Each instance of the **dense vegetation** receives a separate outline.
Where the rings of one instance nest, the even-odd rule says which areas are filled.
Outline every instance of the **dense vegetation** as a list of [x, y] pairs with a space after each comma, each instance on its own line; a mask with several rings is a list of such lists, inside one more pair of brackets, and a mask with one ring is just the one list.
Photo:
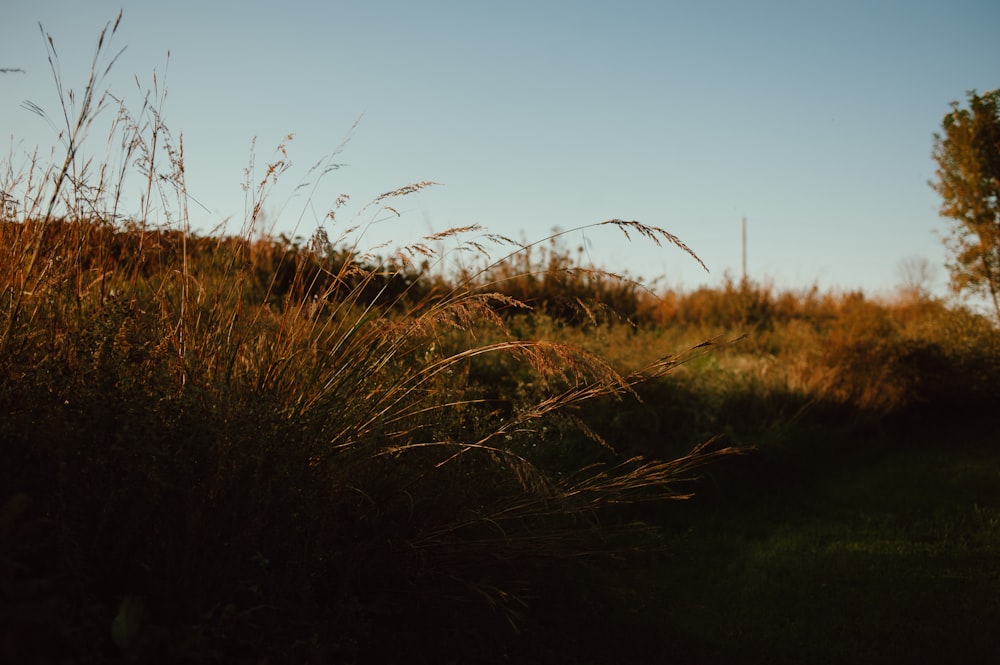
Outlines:
[[[1000, 501], [996, 444], [1000, 331], [978, 314], [914, 293], [879, 302], [858, 293], [782, 292], [750, 281], [690, 292], [650, 292], [631, 280], [581, 264], [560, 248], [560, 237], [525, 247], [475, 228], [455, 229], [381, 257], [357, 250], [348, 231], [331, 242], [326, 228], [341, 228], [333, 212], [307, 241], [259, 233], [260, 212], [269, 188], [285, 169], [284, 146], [256, 184], [248, 174], [249, 214], [239, 236], [190, 233], [182, 149], [148, 105], [134, 118], [122, 106], [111, 130], [126, 154], [99, 166], [85, 158], [84, 137], [103, 101], [95, 74], [65, 130], [66, 159], [4, 170], [5, 205], [0, 233], [0, 659], [6, 662], [428, 662], [852, 662], [902, 653], [909, 661], [980, 660], [997, 651], [991, 632], [1000, 616]], [[461, 271], [444, 269], [433, 244], [445, 237], [477, 257], [498, 249], [508, 257]], [[612, 219], [601, 226], [691, 252], [664, 229]], [[141, 215], [123, 220], [119, 204], [130, 169], [138, 169]], [[371, 204], [377, 215], [427, 182], [387, 192]]]
[[[282, 239], [217, 239], [79, 219], [1, 225], [4, 274], [0, 487], [5, 491], [0, 537], [12, 659], [28, 647], [76, 661], [126, 659], [207, 662], [271, 658], [323, 662], [384, 661], [422, 652], [430, 663], [454, 654], [499, 662], [499, 653], [538, 639], [532, 628], [555, 620], [564, 635], [606, 603], [626, 608], [671, 601], [663, 580], [713, 558], [677, 534], [721, 518], [703, 513], [704, 498], [669, 510], [646, 500], [687, 494], [787, 493], [788, 480], [772, 468], [829, 484], [848, 467], [872, 454], [854, 444], [877, 428], [897, 433], [915, 418], [931, 427], [995, 421], [1000, 335], [987, 319], [927, 298], [874, 302], [860, 294], [780, 293], [753, 283], [654, 296], [613, 276], [581, 268], [552, 247], [452, 281], [408, 265], [392, 270]], [[986, 547], [999, 547], [996, 504], [985, 504], [984, 512]], [[712, 334], [741, 339], [671, 357], [670, 350], [694, 347]], [[703, 463], [715, 485], [683, 481]], [[802, 447], [807, 458], [789, 463], [789, 451]], [[693, 445], [722, 437], [686, 457]], [[716, 557], [737, 546], [723, 540]]]

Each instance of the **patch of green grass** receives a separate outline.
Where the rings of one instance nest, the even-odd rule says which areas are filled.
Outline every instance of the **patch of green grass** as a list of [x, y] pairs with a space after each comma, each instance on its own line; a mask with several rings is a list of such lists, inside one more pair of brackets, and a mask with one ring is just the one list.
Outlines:
[[[756, 472], [739, 483], [728, 483], [720, 495], [705, 491], [683, 516], [660, 514], [660, 522], [677, 530], [661, 557], [637, 568], [606, 571], [599, 602], [567, 617], [544, 616], [528, 641], [535, 648], [549, 640], [565, 645], [573, 653], [530, 662], [610, 663], [615, 662], [735, 663], [990, 662], [1000, 647], [995, 627], [1000, 623], [1000, 453], [995, 447], [948, 441], [949, 436], [975, 439], [977, 427], [960, 430], [932, 430], [903, 448], [895, 435], [866, 436], [852, 444], [844, 431], [809, 451], [806, 443], [759, 461]], [[867, 452], [857, 456], [844, 454], [860, 446]]]

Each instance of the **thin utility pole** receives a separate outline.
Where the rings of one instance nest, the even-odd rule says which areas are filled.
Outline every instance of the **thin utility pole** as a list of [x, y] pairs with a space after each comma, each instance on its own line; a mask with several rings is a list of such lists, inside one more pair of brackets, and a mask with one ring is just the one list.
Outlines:
[[746, 286], [747, 280], [747, 219], [745, 215], [742, 218], [742, 284]]

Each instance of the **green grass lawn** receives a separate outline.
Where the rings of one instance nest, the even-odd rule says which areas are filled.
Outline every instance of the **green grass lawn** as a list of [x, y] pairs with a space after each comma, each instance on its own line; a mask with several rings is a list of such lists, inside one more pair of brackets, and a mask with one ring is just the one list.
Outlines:
[[676, 520], [678, 534], [662, 557], [637, 567], [593, 573], [592, 590], [577, 589], [576, 611], [547, 607], [528, 631], [517, 658], [538, 662], [815, 663], [994, 663], [1000, 651], [1000, 453], [995, 446], [996, 423], [969, 424], [959, 429], [930, 428], [912, 436], [904, 432], [856, 434], [835, 442], [829, 433], [781, 451], [766, 451], [746, 469], [720, 470], [695, 501], [675, 505], [659, 519], [667, 525]]

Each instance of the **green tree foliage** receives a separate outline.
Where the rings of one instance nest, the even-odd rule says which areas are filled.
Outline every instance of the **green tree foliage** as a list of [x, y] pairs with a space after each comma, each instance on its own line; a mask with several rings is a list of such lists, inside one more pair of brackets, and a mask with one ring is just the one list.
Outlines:
[[933, 157], [938, 164], [937, 179], [930, 184], [942, 196], [941, 215], [955, 221], [945, 243], [954, 258], [948, 266], [954, 291], [988, 295], [1000, 320], [1000, 88], [980, 95], [973, 90], [968, 92], [969, 108], [960, 108], [958, 101], [952, 103], [952, 110], [942, 119], [943, 134], [935, 134]]

